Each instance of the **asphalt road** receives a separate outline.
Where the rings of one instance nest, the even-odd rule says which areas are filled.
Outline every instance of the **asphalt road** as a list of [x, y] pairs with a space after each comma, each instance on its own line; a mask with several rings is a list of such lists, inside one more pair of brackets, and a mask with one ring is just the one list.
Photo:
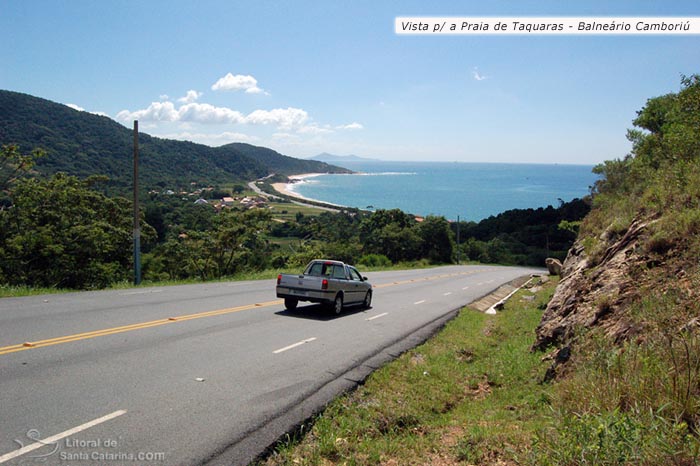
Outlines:
[[246, 464], [290, 428], [314, 414], [337, 394], [355, 385], [378, 366], [425, 339], [459, 308], [519, 276], [542, 272], [534, 269], [488, 266], [454, 266], [420, 270], [367, 273], [375, 288], [372, 309], [348, 309], [337, 317], [315, 305], [303, 303], [291, 314], [274, 295], [274, 280], [207, 284], [0, 299], [0, 464], [161, 464], [165, 465], [224, 464]]

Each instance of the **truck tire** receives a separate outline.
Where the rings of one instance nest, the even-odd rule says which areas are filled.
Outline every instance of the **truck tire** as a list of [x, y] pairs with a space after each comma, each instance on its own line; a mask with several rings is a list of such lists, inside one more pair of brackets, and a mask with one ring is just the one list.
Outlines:
[[335, 298], [331, 308], [335, 315], [337, 315], [341, 314], [343, 307], [343, 295], [339, 293]]
[[298, 304], [298, 300], [293, 298], [285, 298], [284, 301], [285, 308], [289, 311], [293, 311], [296, 310]]

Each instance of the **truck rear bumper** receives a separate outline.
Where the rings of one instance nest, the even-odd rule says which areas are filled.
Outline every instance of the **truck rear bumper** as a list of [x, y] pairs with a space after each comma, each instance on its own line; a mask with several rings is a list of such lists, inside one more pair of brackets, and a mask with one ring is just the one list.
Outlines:
[[318, 303], [333, 303], [335, 296], [333, 291], [313, 291], [302, 289], [283, 287], [277, 287], [276, 294], [278, 298], [292, 298], [297, 300]]

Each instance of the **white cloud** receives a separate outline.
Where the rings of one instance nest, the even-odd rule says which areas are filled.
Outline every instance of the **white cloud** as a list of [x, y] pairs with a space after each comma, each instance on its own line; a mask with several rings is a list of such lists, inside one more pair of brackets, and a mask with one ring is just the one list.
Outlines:
[[337, 126], [336, 129], [345, 130], [357, 130], [364, 129], [364, 127], [362, 124], [355, 122], [351, 123], [350, 124]]
[[202, 93], [194, 90], [188, 90], [185, 96], [181, 98], [178, 99], [178, 102], [181, 102], [187, 104], [195, 102], [202, 96]]
[[488, 79], [488, 77], [479, 73], [478, 68], [477, 70], [476, 66], [472, 72], [473, 78], [477, 81], [482, 81]]
[[190, 103], [180, 107], [178, 111], [178, 121], [191, 122], [195, 122], [207, 124], [236, 124], [245, 122], [245, 118], [240, 112], [224, 107], [216, 107], [210, 104], [198, 103]]
[[226, 91], [236, 91], [243, 90], [247, 93], [254, 94], [262, 93], [267, 94], [264, 90], [258, 87], [257, 81], [253, 76], [247, 75], [234, 75], [231, 73], [227, 73], [226, 75], [218, 80], [211, 87], [212, 90], [217, 91], [221, 90]]
[[132, 112], [128, 110], [123, 110], [117, 114], [116, 119], [122, 121], [129, 121], [133, 120], [161, 122], [176, 122], [178, 121], [211, 124], [240, 123], [244, 122], [244, 118], [241, 113], [224, 107], [216, 107], [209, 104], [191, 103], [183, 105], [177, 110], [172, 102], [153, 102], [145, 109]]
[[214, 146], [222, 145], [234, 142], [242, 142], [253, 143], [258, 141], [257, 137], [235, 132], [209, 133], [203, 133], [183, 131], [184, 132], [159, 134], [156, 136], [164, 138], [187, 141]]
[[271, 110], [256, 110], [249, 114], [245, 119], [246, 123], [253, 124], [259, 124], [264, 125], [273, 124], [285, 129], [289, 129], [301, 127], [308, 119], [308, 113], [301, 109], [289, 107], [285, 109], [280, 108]]
[[177, 110], [171, 102], [152, 102], [148, 108], [131, 112], [128, 110], [123, 110], [117, 114], [116, 119], [123, 121], [137, 120], [150, 121], [176, 121], [179, 119]]
[[[287, 131], [293, 129], [301, 132], [309, 118], [308, 114], [305, 110], [291, 107], [268, 110], [256, 110], [245, 116], [241, 112], [225, 107], [217, 107], [210, 104], [193, 102], [185, 104], [177, 108], [174, 103], [167, 101], [165, 102], [153, 102], [145, 109], [135, 111], [123, 110], [117, 114], [116, 119], [123, 122], [135, 120], [147, 122], [178, 122], [208, 124], [239, 124], [262, 125], [273, 125]], [[324, 132], [324, 129], [313, 125], [306, 129], [306, 132]]]

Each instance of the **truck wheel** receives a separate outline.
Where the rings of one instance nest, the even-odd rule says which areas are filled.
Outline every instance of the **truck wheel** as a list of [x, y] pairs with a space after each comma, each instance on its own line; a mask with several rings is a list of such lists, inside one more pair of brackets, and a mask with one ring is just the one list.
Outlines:
[[368, 309], [371, 308], [372, 296], [372, 291], [370, 290], [371, 291], [367, 291], [363, 304], [364, 308]]
[[332, 309], [333, 312], [337, 315], [341, 314], [343, 307], [343, 296], [339, 293], [335, 298]]
[[293, 311], [297, 308], [298, 302], [298, 300], [293, 298], [285, 298], [284, 302], [285, 308], [289, 311]]

